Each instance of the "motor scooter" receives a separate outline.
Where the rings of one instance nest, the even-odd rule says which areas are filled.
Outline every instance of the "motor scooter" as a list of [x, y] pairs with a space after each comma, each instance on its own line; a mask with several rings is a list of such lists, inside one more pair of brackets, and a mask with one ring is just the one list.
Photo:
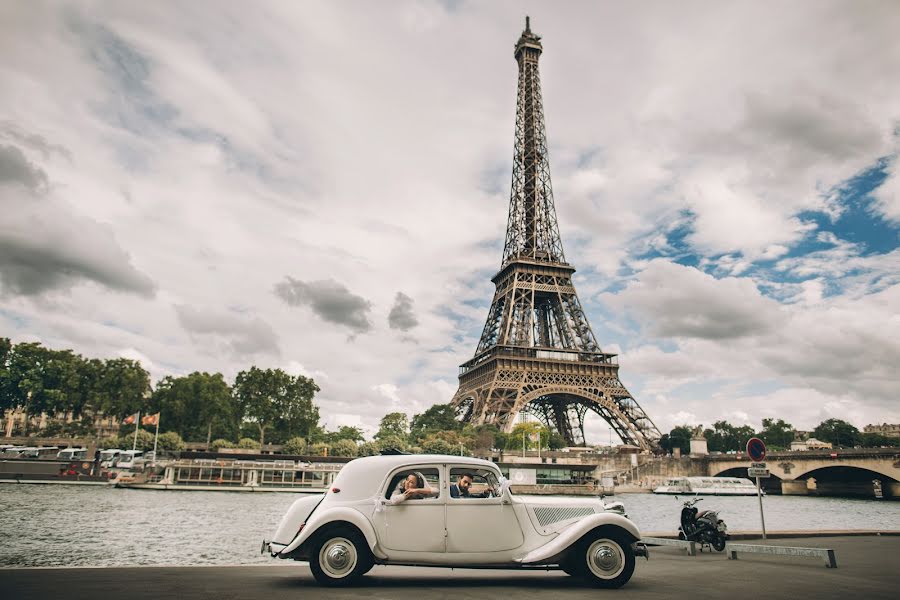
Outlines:
[[698, 542], [704, 545], [709, 545], [717, 551], [724, 551], [727, 538], [727, 526], [718, 516], [717, 512], [712, 510], [700, 511], [694, 506], [704, 499], [701, 498], [694, 498], [684, 501], [680, 517], [679, 539]]

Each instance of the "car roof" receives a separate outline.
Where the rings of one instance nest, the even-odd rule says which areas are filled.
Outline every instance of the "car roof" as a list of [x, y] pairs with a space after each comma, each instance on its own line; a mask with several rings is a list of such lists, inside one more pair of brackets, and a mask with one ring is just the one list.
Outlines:
[[420, 466], [438, 464], [446, 464], [470, 466], [474, 468], [489, 468], [496, 471], [498, 467], [490, 461], [469, 457], [450, 455], [420, 454], [404, 454], [400, 455], [386, 455], [357, 458], [349, 462], [342, 468], [334, 482], [334, 486], [343, 492], [340, 500], [350, 500], [368, 498], [381, 493], [381, 487], [389, 473], [402, 468], [413, 469]]

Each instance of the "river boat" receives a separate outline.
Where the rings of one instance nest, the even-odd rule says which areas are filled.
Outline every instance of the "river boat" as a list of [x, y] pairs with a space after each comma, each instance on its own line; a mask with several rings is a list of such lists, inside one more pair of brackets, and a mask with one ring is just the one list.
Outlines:
[[322, 493], [328, 490], [344, 463], [322, 463], [288, 460], [193, 459], [180, 459], [171, 461], [164, 461], [133, 474], [120, 474], [117, 480], [117, 487], [150, 490], [222, 491], [245, 492], [293, 492]]
[[668, 479], [664, 484], [653, 489], [653, 493], [660, 494], [669, 494], [728, 495], [757, 495], [756, 485], [750, 479], [731, 477], [677, 477]]
[[93, 463], [89, 461], [77, 460], [53, 459], [1, 458], [0, 463], [0, 483], [27, 484], [50, 484], [109, 486], [114, 485], [115, 479], [108, 471], [95, 472]]

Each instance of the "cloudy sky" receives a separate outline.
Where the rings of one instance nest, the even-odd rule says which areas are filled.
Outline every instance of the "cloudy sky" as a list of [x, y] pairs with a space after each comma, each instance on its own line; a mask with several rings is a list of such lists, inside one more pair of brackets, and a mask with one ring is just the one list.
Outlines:
[[[418, 412], [453, 395], [458, 365], [472, 356], [487, 312], [502, 251], [511, 169], [516, 82], [513, 48], [528, 13], [545, 46], [541, 67], [555, 196], [566, 256], [578, 269], [576, 285], [603, 350], [620, 353], [620, 377], [661, 429], [725, 419], [757, 426], [766, 415], [785, 418], [801, 429], [835, 416], [857, 424], [900, 421], [900, 11], [895, 1], [551, 3], [468, 2], [210, 2], [2, 2], [0, 13], [0, 334], [93, 356], [138, 358], [155, 378], [197, 370], [220, 371], [230, 378], [251, 364], [312, 375], [323, 389], [317, 398], [327, 424], [373, 427], [386, 411]], [[590, 421], [593, 441], [610, 441], [604, 422]]]

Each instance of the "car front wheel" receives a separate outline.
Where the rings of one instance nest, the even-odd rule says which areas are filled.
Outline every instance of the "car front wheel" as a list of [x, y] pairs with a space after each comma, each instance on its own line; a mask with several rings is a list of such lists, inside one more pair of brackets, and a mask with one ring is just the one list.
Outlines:
[[589, 537], [582, 541], [577, 554], [579, 570], [588, 582], [596, 587], [607, 588], [619, 588], [629, 581], [635, 568], [635, 556], [631, 543], [626, 540], [625, 536], [605, 532], [595, 537]]
[[349, 585], [355, 582], [366, 572], [370, 569], [373, 562], [370, 551], [363, 537], [357, 532], [347, 527], [326, 532], [318, 538], [311, 549], [310, 558], [310, 568], [315, 579], [322, 585], [336, 587]]

